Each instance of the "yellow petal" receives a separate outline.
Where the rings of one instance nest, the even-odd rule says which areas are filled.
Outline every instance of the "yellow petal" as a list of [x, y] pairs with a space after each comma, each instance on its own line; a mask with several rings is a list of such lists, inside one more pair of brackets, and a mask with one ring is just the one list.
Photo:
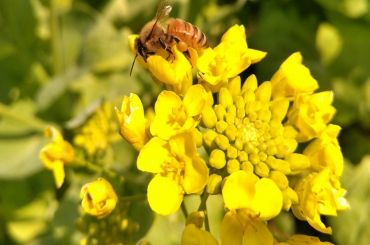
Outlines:
[[247, 226], [247, 228], [244, 233], [244, 244], [247, 245], [272, 245], [274, 240], [273, 237], [271, 233], [264, 222], [253, 222], [251, 225]]
[[253, 173], [242, 171], [241, 170], [232, 173], [227, 179], [224, 185], [222, 192], [223, 197], [225, 204], [230, 210], [246, 208], [249, 208], [252, 202], [255, 193], [254, 178], [252, 177]]
[[179, 180], [177, 174], [168, 174], [166, 175], [156, 174], [154, 178], [151, 181], [148, 186], [148, 198], [149, 204], [152, 210], [159, 214], [164, 215], [169, 215], [177, 211], [179, 208], [183, 199], [183, 191], [182, 187], [178, 184]]
[[282, 194], [280, 190], [274, 182], [271, 179], [263, 178], [256, 182], [255, 187], [256, 189], [252, 204], [252, 209], [255, 211], [260, 213], [259, 220], [267, 220], [271, 219], [279, 214], [282, 208], [283, 202], [283, 198]]
[[58, 160], [53, 163], [53, 172], [55, 183], [58, 189], [59, 188], [62, 186], [62, 185], [64, 181], [65, 175], [64, 169], [64, 165], [62, 161], [61, 161]]
[[188, 158], [192, 158], [197, 153], [195, 143], [193, 136], [191, 132], [183, 132], [173, 136], [169, 139], [169, 143], [171, 150], [172, 154], [173, 154], [181, 158], [187, 157]]
[[186, 162], [184, 172], [184, 176], [182, 186], [183, 184], [184, 189], [187, 194], [196, 193], [197, 193], [203, 190], [207, 183], [209, 170], [205, 162], [201, 157], [197, 156], [196, 156], [191, 159], [191, 160]]
[[200, 114], [203, 109], [207, 99], [207, 94], [203, 86], [202, 86], [198, 84], [190, 87], [185, 96], [183, 102], [186, 112], [189, 117], [192, 117]]
[[162, 167], [161, 167], [170, 157], [170, 150], [169, 146], [167, 142], [157, 137], [153, 137], [141, 150], [137, 159], [137, 166], [139, 170], [154, 173], [159, 173], [163, 171]]
[[243, 241], [243, 235], [244, 231], [241, 225], [236, 217], [237, 216], [231, 213], [233, 212], [229, 212], [227, 213], [226, 213], [220, 227], [220, 236], [221, 244], [226, 245], [242, 245]]

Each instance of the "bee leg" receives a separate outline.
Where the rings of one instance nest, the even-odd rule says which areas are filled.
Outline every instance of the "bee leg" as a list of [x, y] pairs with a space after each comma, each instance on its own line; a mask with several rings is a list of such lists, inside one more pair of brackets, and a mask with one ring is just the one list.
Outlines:
[[161, 38], [159, 38], [159, 42], [162, 48], [168, 52], [169, 54], [167, 58], [166, 59], [167, 61], [172, 54], [173, 56], [173, 53], [171, 49], [169, 49], [171, 48], [167, 46]]

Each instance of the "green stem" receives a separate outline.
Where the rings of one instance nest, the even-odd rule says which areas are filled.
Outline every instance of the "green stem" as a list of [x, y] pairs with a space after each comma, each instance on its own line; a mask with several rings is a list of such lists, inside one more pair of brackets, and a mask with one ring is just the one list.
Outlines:
[[208, 218], [208, 214], [206, 204], [207, 200], [209, 196], [209, 193], [205, 191], [202, 196], [201, 198], [201, 202], [199, 206], [198, 211], [204, 211], [205, 217], [204, 224], [205, 222], [205, 227], [206, 231], [210, 232], [209, 222]]
[[119, 197], [119, 201], [124, 202], [131, 202], [135, 201], [146, 200], [147, 198], [147, 194], [137, 194], [139, 195], [127, 196]]
[[117, 178], [121, 181], [124, 181], [124, 177], [118, 174], [114, 171], [109, 169], [104, 169], [104, 168], [100, 166], [84, 160], [80, 159], [74, 159], [73, 164], [74, 162], [74, 166], [78, 167], [82, 167], [85, 168], [90, 171], [95, 172], [99, 172], [104, 173], [110, 177], [111, 178]]
[[201, 211], [206, 210], [206, 202], [209, 196], [209, 193], [205, 191], [201, 197], [201, 202], [199, 206], [198, 211]]
[[184, 201], [181, 203], [181, 208], [183, 213], [185, 217], [185, 220], [188, 216], [188, 214]]
[[8, 106], [1, 103], [0, 104], [0, 115], [14, 120], [31, 127], [36, 130], [40, 132], [43, 132], [48, 125], [50, 125], [50, 124], [37, 118], [32, 115], [28, 115], [21, 112], [12, 110], [12, 108]]
[[53, 74], [56, 75], [60, 74], [62, 71], [62, 65], [61, 61], [62, 61], [61, 53], [59, 50], [60, 44], [59, 25], [56, 0], [50, 0], [50, 18], [51, 38], [51, 48], [52, 52], [53, 68]]

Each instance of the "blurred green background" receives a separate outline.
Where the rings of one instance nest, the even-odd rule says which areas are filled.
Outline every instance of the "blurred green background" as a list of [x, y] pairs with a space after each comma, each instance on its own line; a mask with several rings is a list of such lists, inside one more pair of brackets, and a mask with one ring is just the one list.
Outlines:
[[[125, 195], [144, 193], [150, 176], [137, 172], [135, 164], [136, 152], [123, 140], [109, 140], [106, 148], [93, 156], [81, 155], [105, 169], [112, 169], [125, 177], [124, 184], [103, 172], [99, 173], [74, 166], [66, 167], [67, 178], [62, 188], [56, 191], [50, 170], [45, 170], [38, 157], [38, 152], [49, 140], [43, 136], [43, 128], [50, 123], [59, 128], [67, 140], [72, 142], [79, 129], [104, 102], [110, 104], [111, 116], [106, 118], [115, 124], [114, 107], [120, 107], [124, 95], [135, 93], [141, 97], [145, 108], [152, 106], [161, 88], [155, 86], [148, 72], [136, 64], [130, 78], [129, 73], [134, 56], [128, 48], [127, 35], [140, 32], [141, 27], [154, 17], [159, 0], [0, 0], [0, 244], [78, 244], [83, 237], [76, 227], [76, 220], [80, 217], [79, 192], [83, 184], [94, 180], [103, 175], [111, 181], [118, 194]], [[323, 218], [327, 224], [333, 227], [333, 236], [321, 236], [306, 223], [297, 221], [289, 214], [283, 214], [275, 222], [279, 229], [288, 233], [295, 232], [318, 236], [322, 239], [340, 245], [369, 244], [370, 238], [370, 67], [370, 0], [234, 0], [170, 0], [173, 9], [170, 15], [186, 20], [199, 27], [207, 36], [212, 46], [217, 45], [223, 33], [234, 24], [242, 24], [246, 27], [248, 47], [268, 52], [267, 57], [241, 75], [244, 79], [253, 72], [261, 82], [269, 80], [284, 60], [293, 52], [301, 51], [304, 61], [320, 84], [320, 90], [334, 90], [337, 113], [333, 122], [343, 128], [339, 139], [346, 161], [345, 171], [342, 182], [351, 205], [351, 210], [341, 213], [336, 218]], [[157, 217], [152, 214], [145, 201], [132, 203], [127, 215], [139, 228], [134, 237], [133, 243], [145, 236], [153, 244], [179, 244], [184, 220], [181, 211], [169, 217]], [[209, 200], [220, 209], [211, 210], [211, 230], [217, 238], [221, 213], [222, 200], [216, 197]], [[189, 209], [196, 206], [193, 196], [185, 199]]]

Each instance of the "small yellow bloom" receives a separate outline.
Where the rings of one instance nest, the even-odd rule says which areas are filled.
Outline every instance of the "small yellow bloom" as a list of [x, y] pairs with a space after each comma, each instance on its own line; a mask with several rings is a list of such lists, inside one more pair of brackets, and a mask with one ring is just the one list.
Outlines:
[[93, 182], [84, 185], [81, 190], [80, 194], [80, 198], [83, 200], [81, 204], [85, 212], [93, 216], [100, 218], [104, 217], [111, 213], [114, 209], [118, 200], [118, 198], [113, 188], [109, 182], [103, 178], [99, 178], [99, 179]]
[[273, 99], [285, 98], [294, 96], [296, 92], [302, 93], [306, 93], [310, 94], [318, 88], [318, 84], [316, 80], [312, 77], [308, 68], [302, 64], [302, 57], [300, 53], [296, 52], [287, 58], [282, 64], [277, 72], [273, 76], [271, 79], [273, 93], [272, 95]]
[[305, 155], [310, 159], [312, 171], [318, 172], [322, 170], [323, 168], [328, 167], [330, 168], [331, 172], [337, 176], [341, 176], [343, 171], [344, 163], [343, 155], [340, 148], [337, 138], [341, 129], [339, 126], [330, 124], [328, 125], [320, 136], [320, 137], [312, 141], [306, 148], [303, 153]]
[[195, 85], [190, 87], [183, 100], [175, 93], [170, 91], [163, 91], [158, 97], [155, 106], [155, 111], [156, 115], [153, 122], [150, 127], [150, 131], [153, 136], [157, 136], [165, 140], [167, 140], [173, 135], [180, 131], [193, 129], [198, 125], [201, 117], [201, 113], [205, 105], [207, 98], [207, 94], [204, 88], [200, 85]]
[[191, 132], [183, 132], [170, 137], [168, 142], [158, 137], [153, 137], [141, 150], [137, 160], [137, 166], [139, 170], [154, 173], [156, 174], [149, 184], [148, 189], [148, 199], [150, 207], [156, 212], [163, 215], [168, 215], [176, 212], [179, 208], [183, 199], [183, 194], [192, 194], [201, 192], [207, 183], [208, 177], [208, 169], [205, 162], [198, 154], [196, 150], [196, 146]]
[[296, 206], [292, 206], [292, 211], [297, 218], [303, 220], [307, 220], [310, 225], [317, 230], [323, 233], [329, 234], [333, 233], [330, 227], [326, 227], [322, 221], [320, 215], [324, 215], [337, 216], [337, 210], [345, 210], [349, 208], [347, 200], [343, 197], [346, 191], [340, 187], [340, 183], [337, 176], [333, 175], [328, 167], [317, 173], [312, 173], [302, 178], [296, 185], [295, 190], [299, 198], [299, 204]]
[[150, 138], [149, 125], [144, 115], [144, 111], [142, 103], [139, 97], [135, 94], [131, 94], [130, 97], [125, 96], [123, 100], [122, 106], [120, 112], [116, 107], [116, 115], [120, 128], [120, 133], [136, 150], [140, 151], [143, 146], [148, 142]]
[[235, 25], [226, 32], [222, 38], [221, 43], [213, 49], [209, 48], [200, 52], [200, 56], [198, 60], [198, 65], [199, 71], [197, 76], [200, 82], [206, 82], [213, 93], [220, 91], [219, 90], [228, 83], [228, 79], [235, 77], [251, 65], [251, 64], [259, 61], [265, 57], [266, 53], [248, 48], [245, 33], [244, 26]]
[[222, 192], [225, 205], [230, 211], [227, 212], [221, 224], [221, 231], [220, 235], [222, 244], [242, 244], [244, 239], [244, 244], [273, 244], [273, 237], [266, 225], [266, 221], [272, 219], [280, 213], [283, 203], [283, 199], [281, 191], [272, 180], [265, 178], [260, 179], [252, 173], [240, 170], [232, 173], [226, 180]]
[[74, 150], [70, 143], [64, 140], [63, 137], [59, 131], [53, 127], [49, 126], [45, 130], [44, 132], [46, 136], [53, 139], [53, 142], [49, 143], [41, 149], [39, 156], [43, 163], [46, 168], [53, 171], [54, 179], [57, 187], [60, 188], [64, 181], [65, 175], [64, 168], [64, 164], [72, 162], [74, 157]]
[[276, 245], [333, 245], [332, 243], [328, 242], [321, 242], [319, 238], [317, 237], [302, 235], [292, 235], [288, 241], [275, 244]]
[[86, 119], [86, 120], [80, 127], [76, 129], [76, 133], [73, 139], [74, 145], [80, 147], [84, 149], [88, 156], [95, 156], [100, 154], [110, 148], [112, 143], [119, 141], [121, 139], [117, 133], [117, 124], [111, 121], [112, 112], [112, 108], [110, 103], [105, 102], [98, 106], [92, 115]]
[[333, 100], [333, 92], [329, 91], [309, 95], [300, 93], [295, 94], [294, 102], [287, 115], [288, 119], [287, 124], [289, 125], [293, 125], [299, 129], [299, 133], [296, 138], [298, 142], [303, 142], [319, 136], [323, 132], [326, 127], [326, 125], [333, 117], [336, 111], [336, 109], [331, 105]]

